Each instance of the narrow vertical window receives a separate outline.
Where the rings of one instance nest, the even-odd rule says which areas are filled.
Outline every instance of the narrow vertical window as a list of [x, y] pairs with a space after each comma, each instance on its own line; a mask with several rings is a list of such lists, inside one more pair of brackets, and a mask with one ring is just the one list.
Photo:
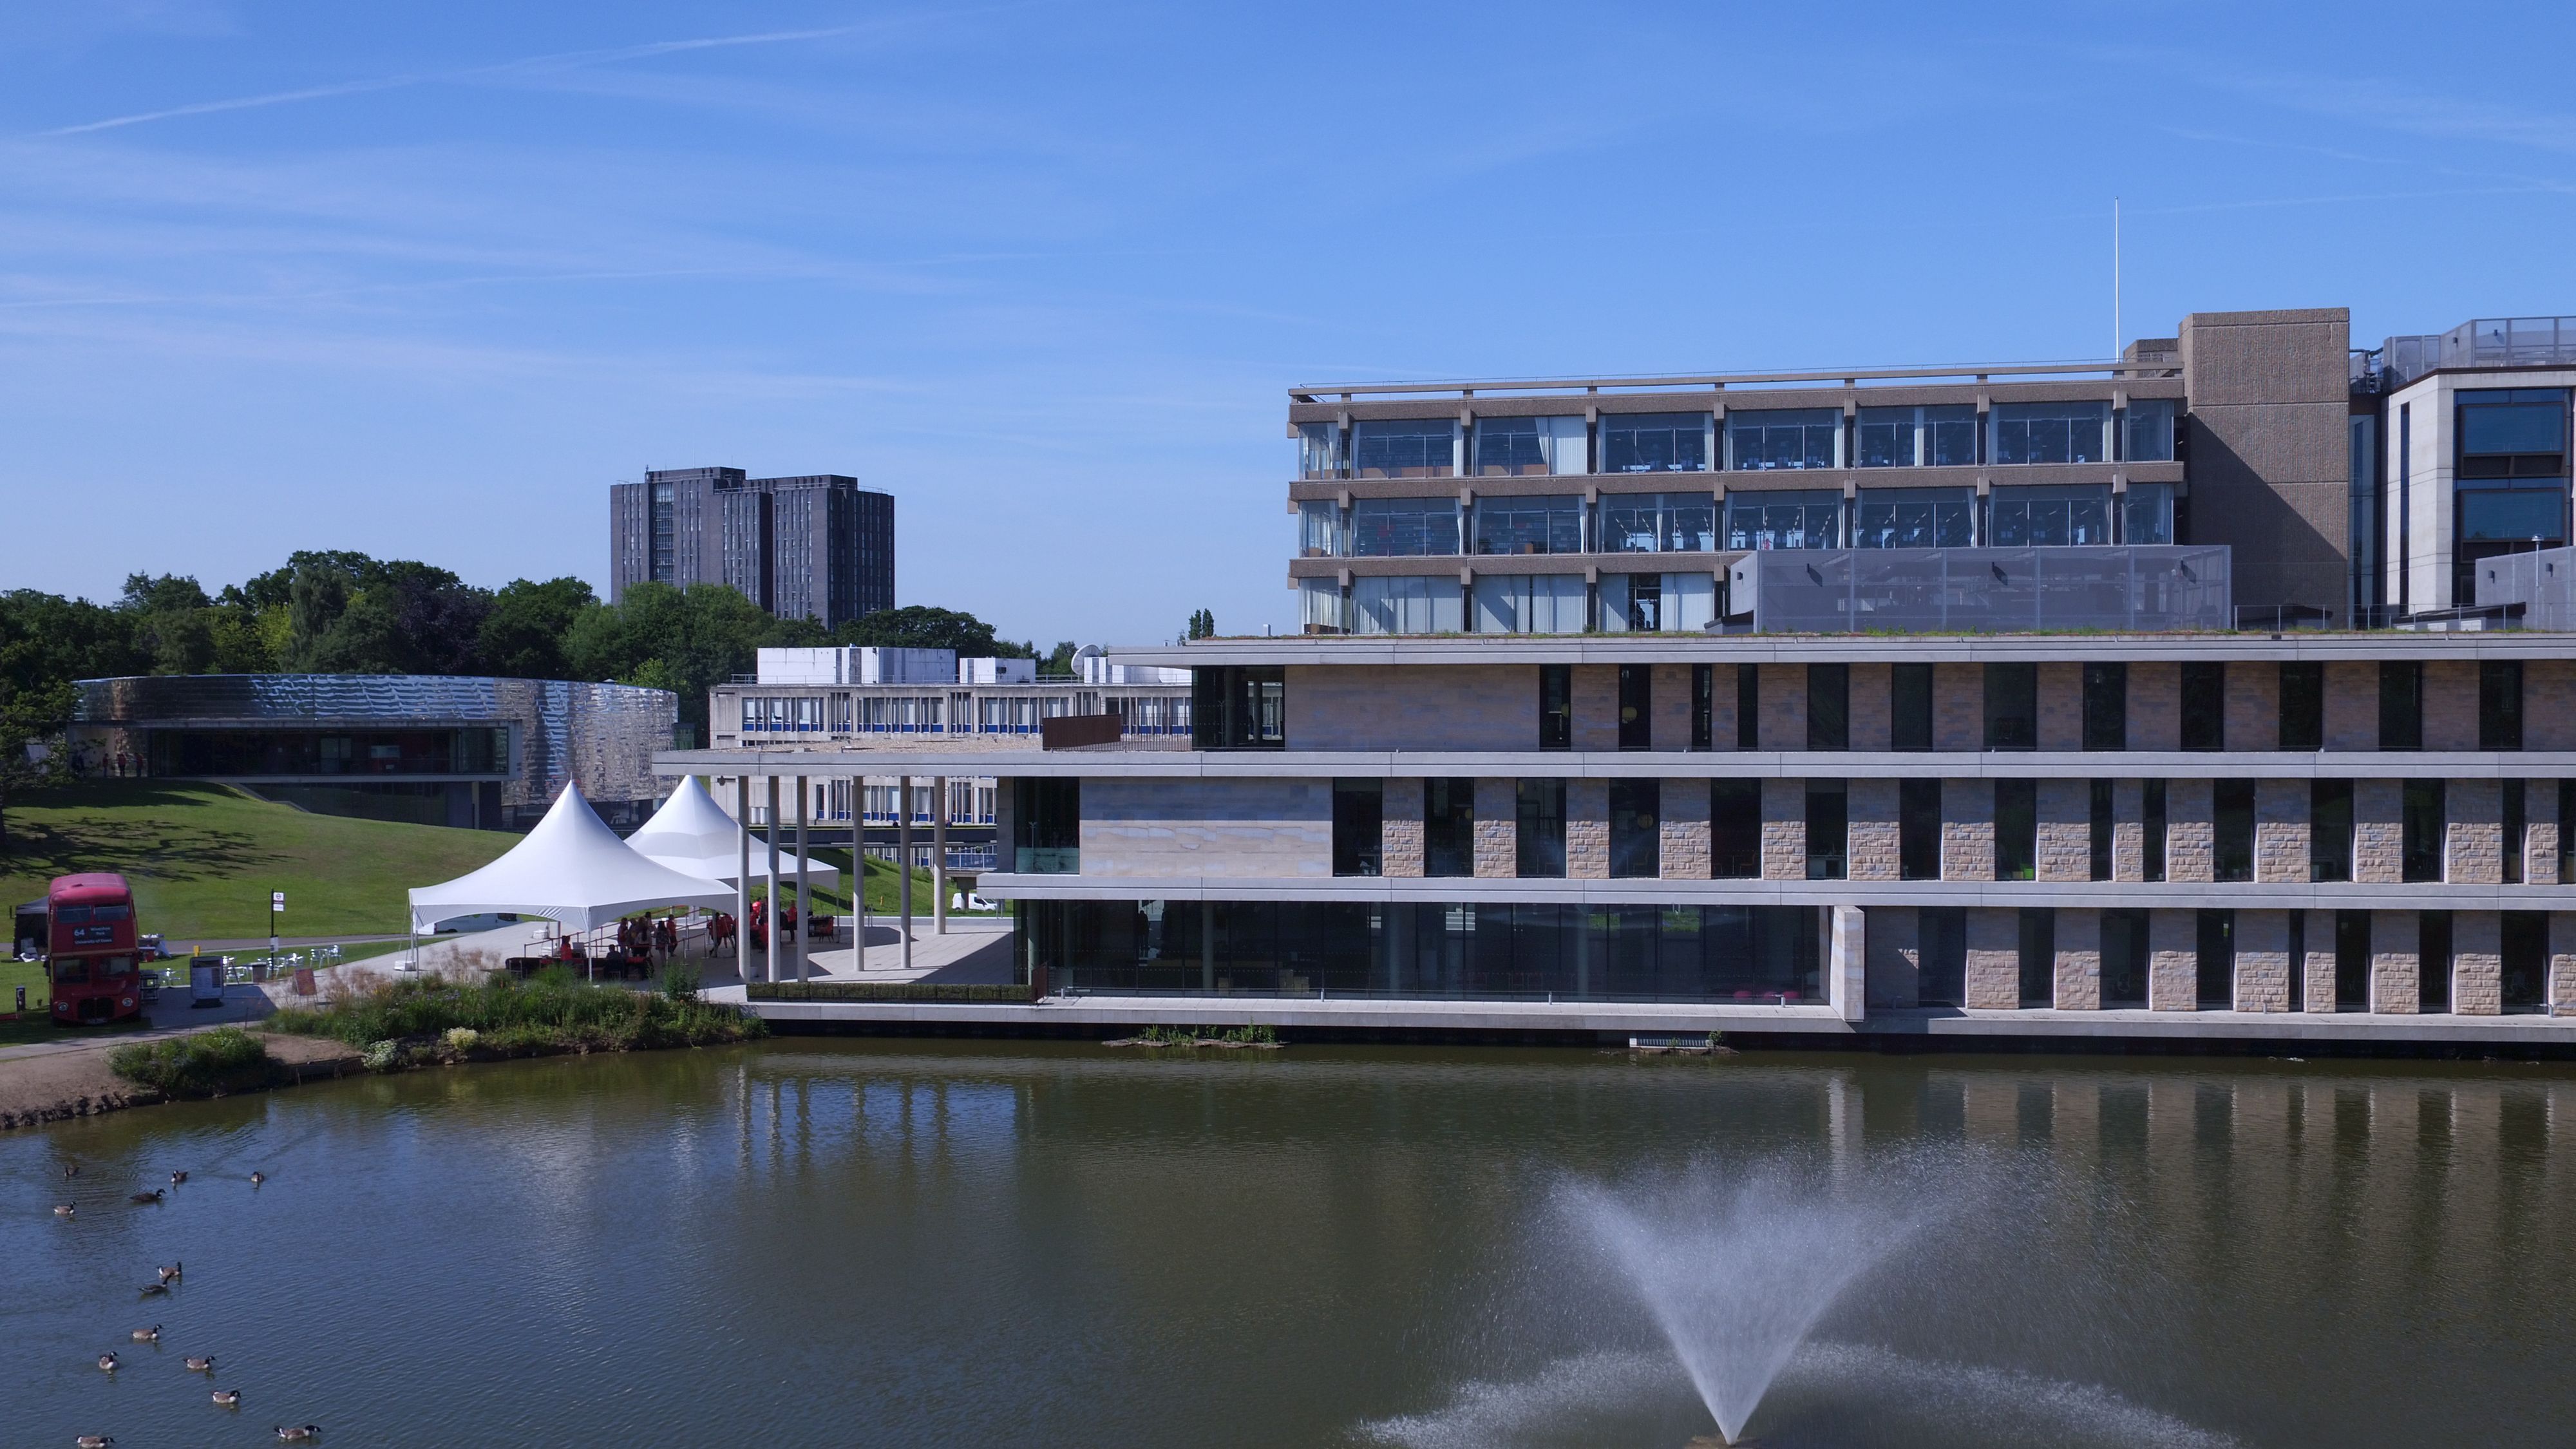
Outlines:
[[2184, 662], [2180, 669], [2180, 744], [2185, 751], [2223, 751], [2225, 747], [2225, 663], [2207, 662]]
[[1653, 749], [1652, 665], [1640, 663], [1618, 665], [1618, 748], [1623, 751], [1640, 751]]
[[1565, 780], [1558, 778], [1524, 778], [1517, 781], [1516, 875], [1523, 877], [1563, 877], [1566, 873]]
[[2501, 1006], [2506, 1013], [2531, 1013], [2547, 1011], [2548, 939], [2548, 916], [2545, 912], [2509, 911], [2501, 914]]
[[1891, 749], [1899, 751], [1930, 751], [1933, 747], [1933, 666], [1925, 663], [1899, 663], [1892, 666], [1891, 689]]
[[2517, 777], [2500, 780], [2501, 798], [2501, 878], [2507, 884], [2519, 884], [2525, 880], [2524, 848], [2527, 831], [2527, 782]]
[[1984, 668], [1985, 746], [1989, 750], [2030, 750], [2036, 748], [2036, 664], [1997, 664], [1989, 663]]
[[2083, 748], [2088, 751], [2121, 751], [2126, 749], [2127, 684], [2126, 665], [2124, 661], [2096, 661], [2083, 665]]
[[2034, 880], [2036, 853], [2036, 780], [2008, 779], [1994, 781], [1994, 830], [1996, 879], [2011, 881]]
[[2148, 949], [2149, 941], [2146, 912], [2133, 910], [2112, 910], [2101, 913], [2101, 1006], [2106, 1009], [2133, 1009], [2147, 1006]]
[[1660, 804], [1660, 779], [1615, 779], [1608, 784], [1610, 818], [1610, 875], [1615, 878], [1653, 878], [1659, 876]]
[[2278, 748], [2283, 751], [2315, 751], [2323, 748], [2324, 683], [2322, 662], [2283, 662], [2279, 667], [2279, 727]]
[[1696, 751], [1708, 751], [1714, 749], [1714, 684], [1715, 666], [1710, 664], [1691, 665], [1691, 735], [1689, 749]]
[[1848, 794], [1845, 780], [1809, 779], [1805, 793], [1806, 875], [1809, 880], [1840, 880], [1848, 878]]
[[2225, 1010], [2233, 1007], [2234, 964], [2233, 959], [2234, 912], [2230, 910], [2202, 910], [2197, 913], [2196, 1005], [2202, 1010]]
[[1424, 780], [1424, 875], [1431, 877], [1471, 877], [1474, 873], [1474, 780], [1470, 778], [1433, 778]]
[[2306, 943], [2307, 911], [2293, 910], [2288, 913], [2287, 985], [2288, 1011], [2295, 1013], [2305, 1011]]
[[2384, 751], [2409, 751], [2421, 749], [2422, 741], [2422, 664], [2418, 661], [2382, 661], [2380, 668], [2379, 710], [2379, 748]]
[[2314, 882], [2349, 882], [2352, 878], [2354, 815], [2353, 782], [2348, 779], [2317, 779], [2311, 785], [2309, 879]]
[[2407, 882], [2440, 882], [2444, 877], [2444, 855], [2446, 824], [2445, 781], [2437, 779], [2425, 780], [2409, 779], [2402, 783], [2402, 879]]
[[2480, 665], [2479, 696], [2479, 748], [2483, 751], [2520, 751], [2523, 747], [2524, 670], [2521, 660], [2482, 661]]
[[2453, 916], [2449, 911], [2424, 911], [2419, 914], [2418, 1009], [2424, 1014], [2444, 1014], [2452, 1010]]
[[2335, 969], [2334, 1004], [2337, 1011], [2365, 1012], [2371, 1009], [2370, 993], [2372, 969], [2371, 911], [2366, 910], [2338, 910], [2335, 914]]
[[2019, 1005], [2025, 1009], [2054, 1007], [2054, 937], [2055, 911], [2044, 908], [2020, 909], [2018, 947]]
[[1544, 750], [1570, 750], [1572, 742], [1571, 665], [1547, 664], [1539, 666], [1539, 749]]
[[2142, 877], [2145, 881], [2160, 882], [2166, 879], [2167, 781], [2152, 778], [2142, 783]]
[[1722, 879], [1748, 879], [1760, 876], [1761, 850], [1761, 812], [1759, 780], [1723, 779], [1711, 781], [1711, 876]]
[[1849, 749], [1849, 667], [1842, 664], [1812, 664], [1807, 667], [1807, 749], [1814, 751], [1839, 751]]
[[1926, 907], [1918, 912], [1918, 963], [1917, 1005], [1923, 1006], [1964, 1007], [1965, 929], [1965, 909], [1960, 907]]
[[1899, 780], [1899, 828], [1900, 878], [1910, 880], [1938, 880], [1941, 875], [1941, 806], [1943, 782], [1939, 779], [1905, 778]]
[[2090, 880], [2107, 881], [2114, 879], [2115, 805], [2115, 782], [2107, 779], [2097, 779], [2090, 782], [2089, 820]]
[[2213, 880], [2220, 882], [2244, 882], [2253, 880], [2255, 821], [2255, 781], [2242, 779], [2220, 779], [2212, 782], [2212, 854]]
[[1375, 779], [1336, 779], [1333, 783], [1333, 869], [1335, 876], [1381, 876], [1383, 857], [1383, 781]]
[[1750, 664], [1736, 665], [1737, 733], [1737, 748], [1744, 750], [1757, 750], [1761, 748], [1759, 715], [1760, 699], [1758, 666]]
[[2557, 879], [2561, 884], [2576, 883], [2576, 780], [2560, 780], [2556, 788], [2558, 830]]

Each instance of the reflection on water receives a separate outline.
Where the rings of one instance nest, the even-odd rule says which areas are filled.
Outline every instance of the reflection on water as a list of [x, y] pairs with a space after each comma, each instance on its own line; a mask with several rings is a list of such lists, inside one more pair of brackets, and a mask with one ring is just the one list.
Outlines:
[[[1633, 1288], [1557, 1207], [1568, 1183], [1728, 1194], [1768, 1169], [1857, 1181], [1900, 1163], [1949, 1207], [1878, 1246], [1774, 1381], [1749, 1427], [1769, 1445], [2159, 1444], [2560, 1443], [2576, 1414], [2565, 1303], [2576, 1284], [2576, 1072], [2558, 1067], [1768, 1057], [1632, 1060], [1623, 1053], [1331, 1049], [1158, 1061], [1076, 1045], [788, 1042], [737, 1051], [545, 1062], [319, 1085], [261, 1097], [133, 1112], [0, 1138], [0, 1350], [10, 1442], [261, 1443], [271, 1422], [321, 1422], [338, 1444], [593, 1443], [1675, 1445], [1713, 1426], [1683, 1367]], [[180, 1357], [212, 1351], [246, 1394], [239, 1417], [215, 1411]], [[123, 1195], [180, 1167], [193, 1174], [162, 1208], [130, 1208]], [[133, 1290], [172, 1257], [189, 1265], [179, 1292], [144, 1305]], [[1832, 1234], [1898, 1231], [1858, 1213], [1818, 1220]], [[111, 1379], [90, 1362], [111, 1347], [128, 1361]], [[125, 1333], [162, 1322], [157, 1350]]]

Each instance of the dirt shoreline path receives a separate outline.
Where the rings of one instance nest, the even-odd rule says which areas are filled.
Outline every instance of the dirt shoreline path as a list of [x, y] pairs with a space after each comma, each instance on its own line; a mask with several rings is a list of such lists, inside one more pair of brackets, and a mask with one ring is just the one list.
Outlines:
[[[152, 1033], [103, 1039], [70, 1049], [0, 1058], [0, 1130], [9, 1130], [162, 1102], [162, 1093], [118, 1078], [108, 1066], [107, 1055], [114, 1047], [177, 1033]], [[301, 1080], [356, 1069], [359, 1057], [346, 1046], [334, 1040], [263, 1032], [270, 1055]]]

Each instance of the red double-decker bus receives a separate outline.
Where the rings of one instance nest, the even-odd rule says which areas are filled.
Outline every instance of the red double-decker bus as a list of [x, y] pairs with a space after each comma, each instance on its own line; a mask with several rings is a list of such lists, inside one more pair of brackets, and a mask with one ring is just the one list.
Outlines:
[[53, 879], [47, 895], [47, 965], [54, 1021], [59, 1025], [106, 1023], [140, 1016], [142, 985], [138, 962], [137, 924], [131, 891], [121, 874], [100, 872], [70, 875]]

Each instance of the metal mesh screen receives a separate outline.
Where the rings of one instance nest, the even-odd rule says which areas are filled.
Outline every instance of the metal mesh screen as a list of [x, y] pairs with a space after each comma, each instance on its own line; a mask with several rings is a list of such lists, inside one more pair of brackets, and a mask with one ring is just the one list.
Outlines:
[[2226, 547], [2123, 546], [2004, 549], [1781, 550], [1747, 554], [1730, 568], [1731, 601], [1736, 618], [1749, 611], [1758, 632], [1844, 633], [1867, 632], [1925, 633], [2224, 630], [2231, 627], [2230, 553]]

